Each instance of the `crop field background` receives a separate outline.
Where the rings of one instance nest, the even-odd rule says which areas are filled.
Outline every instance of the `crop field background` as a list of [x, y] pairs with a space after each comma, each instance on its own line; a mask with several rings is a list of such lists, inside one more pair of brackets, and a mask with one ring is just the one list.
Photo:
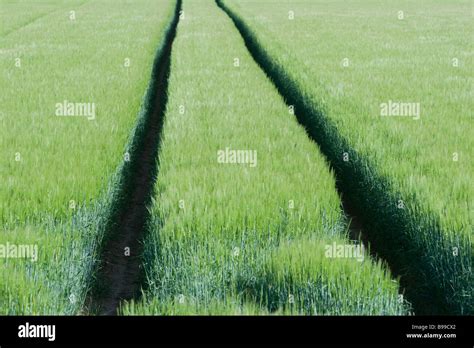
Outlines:
[[[278, 310], [285, 313], [328, 314], [404, 314], [403, 303], [398, 302], [397, 286], [380, 266], [373, 263], [367, 255], [362, 263], [354, 259], [330, 259], [324, 257], [324, 244], [344, 244], [344, 223], [334, 180], [324, 160], [296, 121], [275, 89], [253, 61], [232, 22], [211, 0], [185, 2], [183, 8], [186, 18], [181, 23], [173, 46], [168, 108], [165, 117], [164, 136], [159, 159], [160, 167], [152, 213], [149, 238], [145, 240], [145, 263], [149, 288], [143, 304], [130, 306], [132, 313], [175, 314], [198, 313], [263, 313]], [[237, 166], [216, 161], [216, 153], [226, 150], [248, 149], [256, 153], [256, 162]]]
[[[92, 271], [109, 213], [116, 201], [115, 189], [119, 185], [118, 170], [126, 158], [127, 148], [147, 85], [155, 52], [173, 8], [172, 1], [93, 1], [88, 3], [69, 1], [48, 2], [47, 6], [40, 1], [27, 4], [34, 13], [45, 14], [32, 22], [24, 10], [26, 2], [13, 3], [5, 1], [1, 4], [15, 20], [7, 21], [0, 42], [2, 82], [0, 145], [1, 158], [0, 169], [0, 222], [2, 226], [0, 240], [3, 245], [38, 245], [37, 262], [1, 257], [0, 288], [0, 312], [6, 314], [79, 313], [90, 285]], [[66, 101], [95, 104], [94, 114], [77, 117], [58, 116], [56, 105]]]
[[[223, 1], [244, 24], [248, 34], [272, 60], [269, 70], [291, 81], [304, 100], [301, 112], [311, 109], [319, 113], [322, 123], [307, 113], [302, 121], [311, 131], [326, 127], [325, 151], [340, 172], [358, 172], [366, 183], [354, 182], [355, 175], [343, 178], [350, 199], [364, 210], [367, 205], [367, 218], [373, 221], [372, 240], [400, 272], [407, 272], [409, 282], [418, 282], [410, 296], [422, 306], [434, 301], [448, 312], [465, 313], [473, 311], [474, 278], [472, 273], [473, 245], [472, 175], [474, 168], [470, 159], [473, 146], [472, 127], [473, 87], [473, 28], [469, 2], [449, 3], [430, 1], [378, 5], [341, 2], [299, 2], [291, 5], [270, 1]], [[382, 104], [415, 103], [419, 110], [410, 115], [384, 114]], [[406, 216], [407, 223], [397, 222], [392, 211], [394, 207]], [[281, 17], [290, 11], [296, 18], [282, 22]], [[263, 9], [271, 3], [271, 11]]]
[[474, 315], [473, 187], [474, 29], [472, 1], [189, 0], [0, 1], [0, 293], [0, 314], [135, 315]]

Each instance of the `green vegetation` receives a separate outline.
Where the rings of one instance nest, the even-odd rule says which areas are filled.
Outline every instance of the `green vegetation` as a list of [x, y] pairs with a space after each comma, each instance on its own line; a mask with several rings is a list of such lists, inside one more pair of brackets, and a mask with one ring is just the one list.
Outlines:
[[[72, 10], [88, 1], [70, 0], [36, 1], [18, 1], [0, 0], [0, 37], [6, 36], [13, 32], [21, 30], [43, 17], [62, 10], [70, 9]], [[27, 29], [24, 33], [28, 33]]]
[[[284, 2], [269, 0], [225, 0], [220, 2], [231, 15], [260, 63], [276, 83], [289, 102], [295, 105], [297, 115], [312, 137], [316, 139], [338, 174], [345, 197], [363, 214], [371, 243], [399, 274], [417, 313], [474, 314], [474, 277], [472, 269], [474, 262], [472, 201], [474, 189], [472, 184], [473, 162], [470, 158], [474, 147], [472, 125], [474, 71], [472, 38], [474, 29], [469, 1], [415, 1], [383, 2], [312, 1]], [[385, 104], [412, 103], [414, 108], [405, 110], [405, 117], [396, 117], [397, 111], [393, 108], [392, 117], [386, 115]]]
[[[154, 56], [174, 10], [174, 2], [168, 0], [108, 1], [71, 2], [1, 2], [10, 18], [2, 28], [0, 43], [1, 98], [0, 129], [0, 203], [1, 245], [37, 244], [37, 262], [16, 258], [0, 258], [0, 314], [76, 314], [81, 311], [92, 280], [100, 245], [120, 198], [129, 155], [133, 154], [133, 134], [145, 111], [139, 109], [149, 81]], [[73, 109], [74, 118], [58, 108], [65, 103], [85, 103], [86, 109]], [[29, 14], [23, 13], [26, 5], [30, 9]]]
[[[473, 166], [474, 48], [471, 2], [426, 0], [373, 1], [319, 0], [174, 0], [0, 0], [0, 154], [0, 314], [81, 314], [114, 313], [118, 302], [135, 294], [144, 269], [143, 297], [120, 303], [120, 314], [201, 315], [347, 315], [474, 314]], [[371, 250], [367, 250], [355, 236], [359, 224]], [[357, 219], [351, 224], [343, 210]], [[176, 41], [173, 34], [180, 15]]]
[[[333, 176], [314, 143], [310, 141], [270, 82], [256, 65], [231, 21], [211, 0], [184, 1], [183, 13], [173, 47], [168, 103], [159, 158], [160, 165], [148, 235], [145, 241], [144, 265], [147, 273], [147, 287], [142, 300], [125, 304], [121, 310], [127, 314], [407, 314], [407, 305], [398, 299], [398, 283], [390, 277], [383, 265], [376, 263], [364, 252], [363, 262], [353, 258], [328, 258], [326, 252], [327, 245], [349, 244]], [[240, 158], [240, 163], [232, 163], [232, 151], [238, 150], [249, 157]]]

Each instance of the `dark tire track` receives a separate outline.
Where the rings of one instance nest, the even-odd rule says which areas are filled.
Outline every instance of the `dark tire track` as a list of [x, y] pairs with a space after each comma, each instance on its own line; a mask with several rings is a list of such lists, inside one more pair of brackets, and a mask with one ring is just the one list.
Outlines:
[[[367, 158], [360, 156], [340, 134], [336, 127], [318, 108], [305, 98], [297, 85], [281, 66], [277, 65], [255, 37], [253, 32], [239, 15], [226, 6], [222, 0], [216, 0], [217, 6], [226, 13], [233, 22], [240, 33], [250, 54], [274, 85], [287, 104], [294, 106], [297, 119], [306, 130], [307, 134], [317, 145], [336, 174], [336, 184], [342, 200], [345, 213], [351, 220], [349, 228], [349, 237], [357, 239], [359, 233], [365, 244], [370, 243], [371, 254], [378, 257], [388, 264], [394, 276], [400, 277], [400, 283], [406, 298], [412, 304], [416, 314], [423, 315], [471, 314], [474, 306], [463, 299], [463, 293], [468, 293], [472, 287], [472, 275], [458, 272], [470, 269], [469, 256], [453, 258], [451, 251], [454, 246], [469, 252], [470, 245], [459, 245], [456, 240], [447, 236], [442, 229], [438, 217], [429, 212], [412, 212], [397, 208], [395, 202], [402, 196], [390, 183], [387, 179], [379, 175]], [[342, 152], [348, 152], [350, 161], [343, 161]], [[431, 236], [426, 239], [421, 238], [427, 231]]]
[[89, 312], [93, 314], [116, 315], [121, 301], [134, 299], [140, 297], [140, 291], [144, 278], [142, 264], [142, 242], [150, 215], [148, 210], [158, 169], [157, 157], [168, 96], [167, 95], [171, 51], [176, 32], [181, 6], [181, 0], [177, 0], [173, 16], [166, 31], [154, 61], [151, 78], [142, 109], [143, 113], [137, 124], [130, 148], [130, 161], [124, 165], [121, 191], [119, 200], [116, 204], [118, 210], [113, 213], [114, 224], [107, 228], [106, 237], [102, 247], [100, 266], [97, 272], [95, 284], [89, 299]]

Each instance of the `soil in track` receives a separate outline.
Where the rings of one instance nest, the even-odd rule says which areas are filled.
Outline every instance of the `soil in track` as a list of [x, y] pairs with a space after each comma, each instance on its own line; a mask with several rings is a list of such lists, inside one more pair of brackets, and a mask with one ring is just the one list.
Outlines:
[[151, 90], [150, 94], [149, 107], [145, 115], [145, 128], [143, 132], [136, 132], [143, 138], [135, 142], [139, 144], [130, 155], [130, 161], [134, 163], [126, 184], [125, 201], [120, 204], [117, 221], [113, 225], [112, 230], [107, 232], [107, 239], [102, 249], [101, 262], [97, 276], [96, 285], [89, 299], [89, 306], [91, 314], [110, 315], [116, 315], [121, 301], [134, 299], [140, 296], [140, 290], [143, 282], [142, 261], [142, 242], [149, 217], [149, 212], [147, 207], [150, 203], [157, 171], [157, 157], [164, 115], [166, 109], [168, 80], [170, 69], [170, 60], [172, 44], [175, 38], [181, 1], [178, 0], [170, 29], [165, 38], [165, 45], [160, 55], [155, 61], [150, 86]]

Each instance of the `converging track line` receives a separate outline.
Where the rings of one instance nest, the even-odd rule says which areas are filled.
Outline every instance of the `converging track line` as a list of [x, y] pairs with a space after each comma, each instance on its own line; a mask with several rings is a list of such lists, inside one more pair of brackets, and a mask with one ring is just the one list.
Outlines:
[[140, 296], [140, 290], [143, 282], [142, 259], [142, 242], [149, 217], [148, 206], [151, 201], [155, 178], [158, 170], [157, 159], [167, 101], [168, 79], [170, 71], [170, 59], [172, 46], [176, 33], [181, 5], [181, 0], [177, 0], [173, 16], [154, 62], [151, 79], [145, 101], [145, 113], [138, 126], [132, 141], [133, 145], [128, 168], [129, 172], [123, 174], [125, 182], [119, 210], [116, 214], [116, 221], [106, 234], [106, 240], [102, 248], [101, 263], [97, 272], [97, 279], [89, 300], [89, 312], [105, 315], [116, 315], [121, 301], [134, 299]]
[[[274, 85], [287, 104], [293, 106], [297, 120], [306, 130], [309, 137], [317, 144], [319, 149], [335, 172], [337, 188], [340, 194], [344, 211], [350, 220], [349, 233], [352, 238], [361, 238], [365, 244], [370, 244], [371, 254], [385, 262], [395, 277], [400, 277], [400, 285], [406, 299], [411, 303], [416, 314], [453, 314], [460, 310], [446, 300], [452, 291], [436, 277], [436, 269], [427, 260], [425, 246], [417, 243], [410, 235], [414, 229], [429, 229], [440, 241], [444, 241], [442, 232], [439, 225], [422, 225], [423, 221], [399, 209], [393, 204], [395, 191], [386, 179], [378, 175], [368, 159], [360, 156], [340, 134], [334, 125], [314, 106], [305, 99], [295, 82], [287, 76], [287, 72], [280, 66], [274, 63], [271, 57], [242, 18], [232, 10], [221, 0], [216, 0], [217, 5], [232, 21], [241, 35], [250, 54]], [[345, 163], [342, 159], [342, 150], [347, 151], [353, 161]]]

